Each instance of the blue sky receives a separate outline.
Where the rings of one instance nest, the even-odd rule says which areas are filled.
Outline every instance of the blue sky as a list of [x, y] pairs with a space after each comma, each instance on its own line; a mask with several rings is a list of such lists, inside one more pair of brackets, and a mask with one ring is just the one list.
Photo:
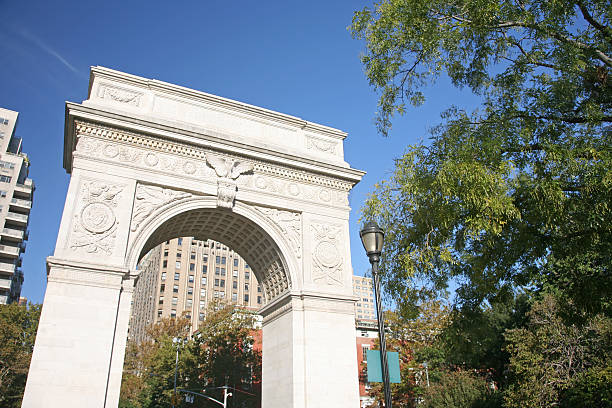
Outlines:
[[390, 137], [384, 138], [376, 133], [373, 119], [378, 98], [368, 84], [359, 60], [365, 44], [351, 38], [348, 28], [354, 11], [372, 4], [366, 1], [245, 1], [225, 2], [201, 1], [164, 2], [108, 1], [32, 1], [0, 1], [4, 23], [0, 28], [0, 106], [21, 112], [16, 136], [24, 138], [24, 150], [31, 158], [31, 177], [37, 185], [30, 222], [30, 236], [23, 264], [25, 279], [22, 295], [34, 302], [42, 302], [46, 285], [45, 258], [53, 253], [69, 179], [62, 166], [65, 101], [80, 102], [87, 98], [89, 67], [98, 65], [168, 82], [256, 105], [341, 129], [349, 134], [345, 142], [345, 159], [355, 168], [368, 172], [350, 195], [352, 263], [356, 274], [363, 274], [369, 266], [359, 240], [358, 211], [374, 183], [389, 175], [395, 158], [409, 145], [427, 139], [427, 130], [440, 122], [440, 112], [454, 103], [460, 104], [474, 97], [453, 89], [444, 78], [429, 89], [427, 104], [396, 120]]

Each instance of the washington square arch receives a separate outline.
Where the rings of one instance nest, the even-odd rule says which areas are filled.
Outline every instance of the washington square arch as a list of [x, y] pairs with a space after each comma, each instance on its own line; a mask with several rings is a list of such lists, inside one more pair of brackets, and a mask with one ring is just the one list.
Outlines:
[[66, 104], [63, 165], [71, 177], [54, 254], [47, 259], [48, 284], [22, 407], [117, 407], [118, 403], [132, 295], [138, 274], [137, 263], [150, 249], [167, 240], [182, 236], [217, 240], [235, 249], [251, 266], [264, 290], [265, 304], [259, 312], [263, 318], [262, 406], [266, 408], [311, 407], [359, 407], [358, 374], [354, 332], [354, 303], [350, 254], [348, 193], [365, 173], [351, 168], [343, 159], [344, 132], [302, 119], [155, 80], [151, 80], [100, 67], [92, 67], [87, 101]]

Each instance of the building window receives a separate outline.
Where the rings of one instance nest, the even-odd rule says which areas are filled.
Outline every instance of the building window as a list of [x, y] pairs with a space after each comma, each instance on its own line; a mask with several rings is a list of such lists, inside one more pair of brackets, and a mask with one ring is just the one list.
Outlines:
[[195, 282], [194, 281], [194, 275], [189, 275], [188, 281], [191, 283]]
[[159, 300], [158, 304], [162, 305], [164, 301], [164, 296], [160, 296], [159, 299]]
[[162, 315], [162, 310], [160, 309], [158, 309], [157, 314], [158, 317], [161, 317]]
[[195, 264], [193, 263], [191, 263], [189, 269], [191, 271], [195, 271]]
[[233, 281], [232, 287], [233, 289], [237, 289], [238, 283], [237, 281]]
[[183, 238], [178, 238], [177, 241], [177, 245], [181, 246], [183, 241]]
[[233, 264], [236, 268], [238, 265], [239, 261], [236, 257], [233, 261]]
[[245, 280], [249, 280], [250, 278], [250, 273], [247, 271], [245, 271]]
[[172, 309], [174, 310], [171, 310], [171, 316], [172, 318], [176, 318], [176, 310]]
[[214, 284], [214, 286], [219, 286], [219, 279], [215, 279]]
[[248, 294], [244, 294], [244, 302], [245, 304], [248, 303], [249, 299], [249, 295]]
[[165, 290], [165, 284], [161, 284], [160, 287], [160, 292], [164, 292]]
[[219, 264], [220, 264], [220, 261], [221, 257], [220, 256], [216, 256], [216, 263]]
[[192, 307], [193, 301], [192, 299], [187, 299], [186, 304], [186, 308], [190, 308], [189, 309]]
[[199, 320], [202, 321], [203, 321], [205, 317], [204, 313], [199, 313]]
[[260, 304], [261, 304], [261, 296], [257, 296], [257, 303]]
[[220, 267], [216, 267], [215, 270], [215, 275], [220, 275]]
[[168, 262], [167, 260], [164, 260], [162, 266], [164, 267], [162, 268], [167, 268]]
[[195, 260], [196, 258], [196, 254], [195, 252], [191, 252], [190, 260], [191, 258], [191, 260]]
[[207, 263], [208, 259], [208, 256], [207, 255], [203, 255], [203, 262], [206, 263]]
[[192, 295], [193, 293], [193, 287], [188, 287], [188, 295]]
[[182, 254], [181, 252], [177, 252], [176, 254], [176, 258], [182, 258]]
[[224, 255], [221, 259], [221, 264], [224, 265], [226, 264], [226, 258]]
[[257, 292], [260, 293], [262, 292], [262, 290], [260, 285], [258, 285], [257, 288]]
[[201, 297], [206, 297], [206, 289], [201, 289]]
[[238, 271], [236, 270], [233, 271], [233, 276], [236, 277], [238, 277]]
[[180, 272], [175, 272], [174, 276], [174, 280], [180, 280]]
[[207, 274], [207, 265], [203, 265], [202, 268], [202, 272], [203, 274]]
[[226, 297], [225, 296], [225, 292], [224, 291], [220, 291], [219, 293], [219, 297], [222, 298]]
[[176, 261], [175, 267], [176, 269], [180, 269], [181, 268], [181, 264], [180, 261]]
[[249, 290], [249, 285], [250, 284], [246, 283], [244, 285], [244, 290], [247, 291]]
[[250, 266], [247, 264], [245, 264], [245, 269], [250, 269]]
[[221, 279], [220, 282], [220, 287], [225, 287], [225, 280]]
[[367, 363], [367, 351], [369, 350], [370, 346], [368, 345], [362, 345], [362, 358], [365, 363]]
[[237, 302], [237, 298], [238, 294], [236, 293], [232, 293], [232, 302]]
[[161, 275], [161, 280], [164, 281], [166, 280], [166, 272], [162, 272]]
[[226, 276], [226, 270], [225, 268], [221, 268], [221, 276]]
[[174, 293], [178, 293], [179, 289], [179, 285], [173, 285], [173, 291]]
[[173, 297], [172, 299], [172, 303], [173, 305], [177, 305], [178, 301], [178, 298], [177, 297]]
[[11, 176], [1, 175], [0, 176], [0, 182], [3, 182], [10, 183], [12, 178]]
[[205, 277], [201, 278], [201, 283], [202, 285], [206, 285], [207, 281], [207, 279], [208, 278]]
[[169, 250], [164, 250], [164, 255], [163, 253], [164, 257], [167, 257], [169, 252], [167, 251]]

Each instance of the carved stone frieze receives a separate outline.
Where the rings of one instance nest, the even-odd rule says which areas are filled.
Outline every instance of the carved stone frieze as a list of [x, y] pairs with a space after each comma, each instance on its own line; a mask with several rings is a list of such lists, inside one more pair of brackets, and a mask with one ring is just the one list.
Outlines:
[[236, 189], [230, 181], [235, 181], [237, 188], [263, 191], [284, 197], [342, 207], [348, 206], [348, 193], [353, 184], [349, 182], [268, 163], [215, 154], [202, 148], [198, 148], [183, 144], [160, 140], [132, 133], [81, 122], [76, 122], [78, 138], [74, 157], [86, 157], [127, 164], [145, 169], [217, 182], [218, 188], [224, 198], [218, 202], [220, 206], [232, 207]]
[[145, 185], [139, 184], [136, 189], [133, 214], [130, 227], [131, 231], [136, 231], [144, 220], [157, 209], [171, 202], [180, 200], [186, 198], [191, 197], [190, 193], [163, 188], [155, 186]]
[[300, 213], [264, 207], [254, 207], [261, 212], [279, 228], [282, 234], [286, 239], [298, 259], [302, 258], [302, 218]]
[[206, 161], [215, 171], [218, 177], [217, 206], [232, 209], [237, 191], [237, 179], [243, 174], [253, 172], [253, 164], [231, 159], [226, 159], [217, 155], [206, 153]]
[[116, 229], [119, 222], [116, 217], [115, 210], [118, 205], [123, 187], [102, 181], [89, 181], [82, 184], [78, 204], [79, 208], [74, 216], [71, 239], [69, 245], [72, 250], [84, 250], [89, 253], [102, 253], [110, 255], [114, 247]]
[[312, 274], [312, 281], [315, 283], [324, 283], [328, 285], [343, 286], [343, 278], [342, 274], [343, 266], [343, 257], [340, 250], [341, 238], [341, 228], [335, 225], [312, 223], [311, 229], [314, 246], [312, 253], [312, 263], [313, 267]]

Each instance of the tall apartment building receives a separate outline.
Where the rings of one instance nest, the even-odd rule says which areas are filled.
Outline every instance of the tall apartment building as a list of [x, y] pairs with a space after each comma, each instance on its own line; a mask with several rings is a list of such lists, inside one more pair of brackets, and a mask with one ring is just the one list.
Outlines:
[[[257, 310], [263, 305], [263, 291], [249, 265], [236, 253], [222, 243], [210, 240], [202, 241], [187, 237], [166, 241], [149, 253], [140, 264], [140, 276], [135, 289], [130, 326], [130, 338], [139, 341], [144, 339], [144, 326], [165, 317], [174, 317], [184, 315], [191, 320], [192, 331], [197, 330], [201, 322], [205, 319], [210, 303], [215, 299]], [[153, 251], [160, 251], [158, 255]]]
[[375, 320], [376, 316], [373, 289], [373, 283], [372, 278], [353, 275], [353, 294], [358, 297], [358, 299], [355, 305], [355, 314], [356, 320]]
[[[129, 332], [130, 339], [141, 341], [145, 339], [145, 327], [165, 317], [187, 316], [191, 321], [192, 331], [197, 330], [200, 324], [205, 318], [211, 302], [216, 299], [255, 310], [259, 309], [263, 304], [263, 291], [249, 265], [236, 253], [222, 243], [211, 240], [201, 241], [188, 237], [172, 239], [161, 244], [148, 253], [140, 263], [140, 274], [134, 294]], [[357, 320], [371, 320], [376, 318], [375, 313], [372, 288], [372, 278], [353, 276], [353, 292], [359, 299], [355, 307], [355, 316]]]
[[18, 112], [0, 108], [0, 222], [2, 226], [0, 233], [0, 305], [19, 301], [24, 276], [21, 269], [22, 255], [25, 250], [25, 241], [28, 237], [27, 229], [32, 202], [34, 187], [32, 180], [28, 178], [29, 160], [26, 154], [21, 151], [22, 143], [20, 138], [15, 137], [15, 132], [18, 116]]

